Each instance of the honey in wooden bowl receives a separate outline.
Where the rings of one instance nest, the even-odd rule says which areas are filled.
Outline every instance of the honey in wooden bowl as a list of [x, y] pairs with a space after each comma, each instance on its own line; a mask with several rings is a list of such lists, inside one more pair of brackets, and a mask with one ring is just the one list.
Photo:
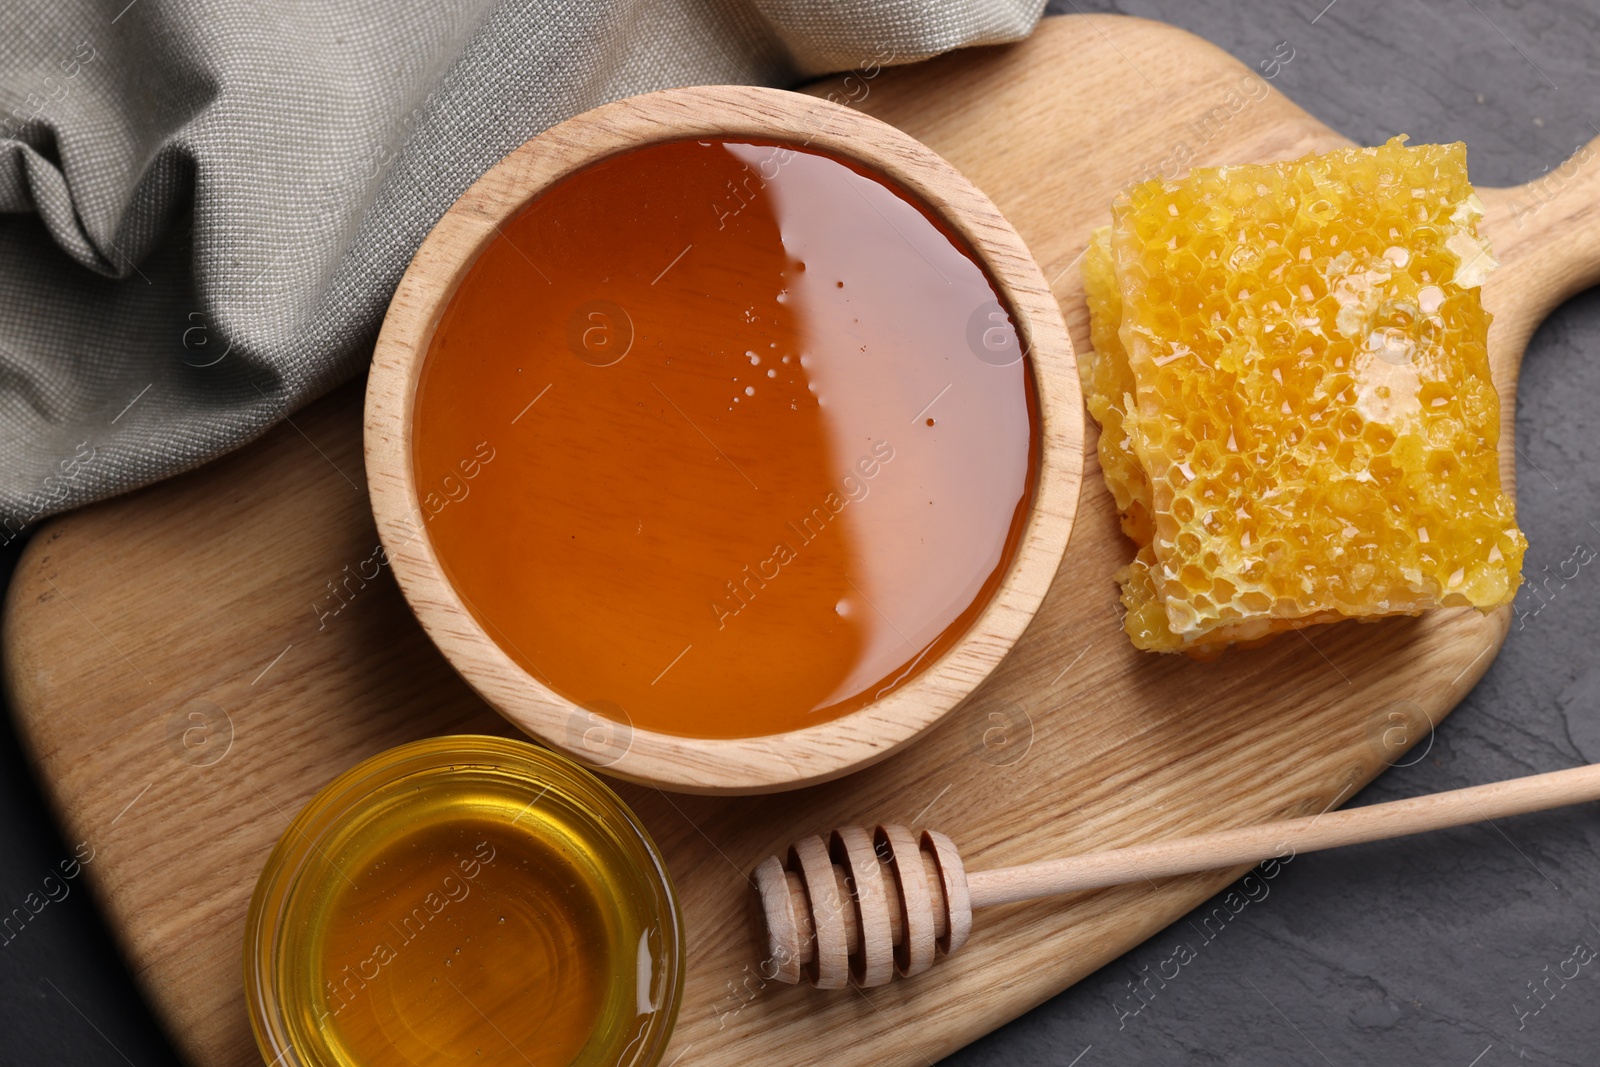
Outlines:
[[311, 1067], [400, 1067], [447, 1062], [564, 1067], [654, 1064], [669, 1038], [682, 984], [682, 928], [666, 871], [654, 846], [614, 793], [569, 761], [524, 743], [488, 737], [444, 737], [406, 745], [370, 759], [323, 789], [292, 824], [263, 870], [250, 910], [246, 940], [246, 981], [253, 1026], [266, 1061]]
[[665, 788], [712, 793], [771, 791], [830, 779], [885, 757], [960, 705], [1000, 662], [1037, 612], [1067, 544], [1081, 475], [1081, 396], [1061, 312], [1025, 246], [990, 201], [930, 149], [880, 121], [825, 101], [765, 88], [718, 86], [668, 90], [610, 103], [550, 128], [493, 167], [436, 223], [397, 288], [375, 350], [365, 409], [366, 470], [385, 557], [428, 636], [487, 702], [528, 733], [608, 773]]
[[421, 374], [414, 410], [415, 472], [433, 546], [454, 589], [510, 657], [573, 702], [653, 731], [700, 737], [751, 737], [798, 729], [837, 717], [895, 690], [953, 645], [985, 605], [1014, 553], [1034, 487], [1037, 409], [1031, 375], [991, 281], [960, 242], [887, 181], [826, 153], [776, 144], [697, 138], [639, 148], [585, 168], [544, 192], [483, 249], [438, 322]]

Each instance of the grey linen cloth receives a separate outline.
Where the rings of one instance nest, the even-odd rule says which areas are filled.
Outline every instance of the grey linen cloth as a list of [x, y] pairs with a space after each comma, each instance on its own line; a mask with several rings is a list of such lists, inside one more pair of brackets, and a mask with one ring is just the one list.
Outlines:
[[1032, 30], [1043, 0], [845, 0], [832, 4], [774, 0], [31, 0], [0, 2], [0, 543], [43, 516], [168, 477], [232, 449], [364, 368], [391, 292], [427, 230], [469, 184], [506, 153], [556, 121], [609, 100], [663, 87], [716, 83], [792, 84], [811, 75], [857, 69], [864, 75], [960, 46], [1016, 40]]

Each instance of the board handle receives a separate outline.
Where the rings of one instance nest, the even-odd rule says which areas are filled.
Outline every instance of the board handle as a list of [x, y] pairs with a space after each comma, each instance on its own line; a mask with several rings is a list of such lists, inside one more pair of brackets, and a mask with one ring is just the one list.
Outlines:
[[1521, 261], [1517, 270], [1528, 278], [1535, 305], [1532, 322], [1536, 322], [1573, 294], [1600, 283], [1600, 136], [1580, 147], [1560, 165], [1521, 186], [1485, 191], [1494, 232], [1493, 244], [1502, 262]]

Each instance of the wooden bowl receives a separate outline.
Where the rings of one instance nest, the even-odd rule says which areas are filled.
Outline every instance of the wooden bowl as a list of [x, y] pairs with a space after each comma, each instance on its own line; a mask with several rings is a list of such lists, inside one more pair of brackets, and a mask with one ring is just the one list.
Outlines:
[[[515, 150], [470, 187], [429, 233], [397, 287], [376, 345], [365, 403], [365, 454], [372, 506], [389, 563], [413, 612], [447, 659], [490, 705], [528, 734], [605, 773], [675, 791], [760, 794], [828, 780], [883, 759], [939, 720], [977, 689], [1028, 626], [1060, 564], [1073, 521], [1082, 469], [1083, 408], [1071, 342], [1047, 283], [1017, 234], [989, 200], [935, 152], [891, 126], [831, 102], [780, 90], [726, 86], [667, 90], [609, 103], [557, 125]], [[762, 737], [705, 739], [664, 734], [601, 719], [548, 688], [511, 659], [471, 614], [447, 580], [424, 528], [412, 457], [413, 397], [434, 330], [460, 281], [503, 224], [552, 184], [605, 157], [651, 144], [707, 136], [772, 140], [808, 146], [863, 164], [908, 192], [968, 244], [1010, 310], [1032, 369], [1039, 402], [1039, 458], [1035, 498], [1010, 568], [966, 634], [915, 678], [874, 703], [819, 725]]]

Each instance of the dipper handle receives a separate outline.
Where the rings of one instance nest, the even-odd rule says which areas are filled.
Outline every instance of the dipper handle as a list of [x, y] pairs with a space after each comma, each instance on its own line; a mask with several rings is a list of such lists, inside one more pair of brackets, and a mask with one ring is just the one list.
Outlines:
[[970, 932], [971, 909], [1253, 863], [1263, 859], [1397, 837], [1600, 799], [1600, 764], [1319, 815], [986, 871], [966, 872], [956, 848], [945, 835], [925, 831], [917, 838], [902, 826], [835, 830], [827, 844], [819, 837], [805, 838], [790, 848], [786, 865], [775, 856], [761, 863], [752, 876], [761, 900], [769, 967], [781, 981], [797, 982], [803, 974], [820, 987], [837, 988], [849, 980], [866, 987], [887, 983], [895, 972], [908, 976], [927, 969], [935, 957], [959, 950]]

